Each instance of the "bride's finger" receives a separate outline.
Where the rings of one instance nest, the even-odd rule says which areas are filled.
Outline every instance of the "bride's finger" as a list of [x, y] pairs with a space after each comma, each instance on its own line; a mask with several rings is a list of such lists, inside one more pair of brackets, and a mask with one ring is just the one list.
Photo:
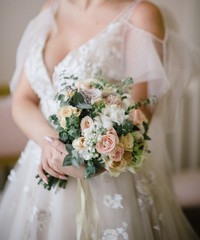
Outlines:
[[46, 136], [44, 137], [51, 145], [52, 146], [59, 151], [64, 154], [67, 155], [68, 153], [66, 149], [64, 144], [60, 141], [58, 139]]
[[38, 169], [38, 173], [41, 179], [47, 184], [48, 184], [48, 179], [44, 172], [42, 165], [43, 164], [39, 164]]
[[65, 179], [67, 178], [62, 173], [58, 172], [51, 167], [48, 163], [44, 163], [46, 164], [43, 164], [43, 170], [44, 170], [50, 175], [56, 178]]

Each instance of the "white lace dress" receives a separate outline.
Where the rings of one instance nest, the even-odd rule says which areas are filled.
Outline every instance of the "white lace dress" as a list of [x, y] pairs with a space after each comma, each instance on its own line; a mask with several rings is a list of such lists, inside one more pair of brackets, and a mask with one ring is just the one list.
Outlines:
[[[130, 23], [129, 17], [136, 3], [134, 1], [125, 11], [96, 36], [78, 48], [70, 52], [55, 68], [55, 74], [65, 69], [69, 75], [74, 75], [82, 78], [93, 76], [100, 68], [107, 78], [117, 81], [126, 76], [131, 76], [135, 79], [135, 83], [147, 81], [149, 86], [149, 95], [155, 94], [160, 98], [160, 102], [155, 109], [151, 125], [150, 134], [152, 138], [150, 148], [152, 152], [148, 157], [143, 170], [134, 175], [128, 172], [121, 174], [118, 178], [111, 177], [105, 172], [99, 176], [86, 180], [69, 179], [66, 189], [62, 189], [57, 192], [44, 190], [42, 186], [38, 186], [36, 177], [37, 167], [40, 161], [41, 150], [39, 146], [30, 139], [15, 168], [11, 171], [1, 204], [0, 211], [0, 240], [91, 240], [151, 240], [155, 239], [170, 240], [188, 240], [197, 239], [193, 231], [183, 216], [177, 204], [171, 191], [167, 165], [167, 155], [165, 151], [164, 132], [162, 109], [166, 109], [165, 102], [170, 91], [170, 84], [165, 73], [165, 59], [164, 55], [167, 45], [167, 37], [163, 42], [151, 34], [135, 27]], [[41, 110], [46, 118], [57, 110], [54, 98], [56, 91], [56, 82], [52, 83], [44, 63], [42, 54], [48, 34], [55, 27], [54, 22], [55, 5], [32, 21], [26, 33], [30, 35], [29, 41], [22, 41], [21, 48], [25, 48], [29, 43], [27, 52], [24, 56], [25, 70], [29, 82], [40, 99]], [[35, 25], [39, 26], [37, 30], [33, 30]], [[24, 61], [18, 61], [19, 66]]]

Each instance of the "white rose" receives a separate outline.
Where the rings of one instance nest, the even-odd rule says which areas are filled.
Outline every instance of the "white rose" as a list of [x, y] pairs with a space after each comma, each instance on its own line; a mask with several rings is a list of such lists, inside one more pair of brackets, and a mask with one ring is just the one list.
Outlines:
[[119, 124], [122, 124], [123, 122], [126, 118], [125, 114], [125, 110], [116, 105], [111, 105], [111, 106], [104, 108], [102, 111], [103, 114], [109, 117], [112, 122], [115, 122]]
[[100, 114], [100, 118], [102, 123], [102, 125], [104, 128], [111, 129], [113, 126], [112, 119], [109, 117], [103, 114]]

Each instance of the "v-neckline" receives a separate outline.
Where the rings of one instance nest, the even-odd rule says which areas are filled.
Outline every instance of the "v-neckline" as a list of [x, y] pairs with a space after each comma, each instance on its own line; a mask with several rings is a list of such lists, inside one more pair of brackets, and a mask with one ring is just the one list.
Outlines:
[[[137, 2], [137, 0], [133, 0], [133, 2], [130, 2], [120, 13], [96, 34], [83, 43], [71, 50], [54, 66], [52, 75], [50, 77], [50, 75], [47, 69], [44, 59], [44, 50], [47, 39], [48, 41], [48, 36], [50, 33], [49, 31], [44, 38], [43, 43], [41, 49], [41, 59], [42, 63], [46, 76], [48, 80], [51, 84], [53, 87], [53, 77], [55, 70], [58, 66], [64, 62], [72, 55], [76, 52], [77, 52], [82, 48], [90, 44], [104, 34], [108, 31], [108, 29], [118, 22], [131, 7], [133, 5]], [[54, 19], [55, 21], [55, 18]]]

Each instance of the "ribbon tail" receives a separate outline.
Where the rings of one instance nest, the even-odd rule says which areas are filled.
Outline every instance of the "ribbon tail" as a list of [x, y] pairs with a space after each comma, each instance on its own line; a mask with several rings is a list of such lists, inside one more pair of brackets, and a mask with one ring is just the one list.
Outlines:
[[77, 232], [77, 240], [81, 240], [81, 236], [83, 228], [84, 219], [85, 213], [85, 202], [86, 198], [82, 184], [81, 180], [79, 178], [77, 181], [77, 212], [76, 216]]

